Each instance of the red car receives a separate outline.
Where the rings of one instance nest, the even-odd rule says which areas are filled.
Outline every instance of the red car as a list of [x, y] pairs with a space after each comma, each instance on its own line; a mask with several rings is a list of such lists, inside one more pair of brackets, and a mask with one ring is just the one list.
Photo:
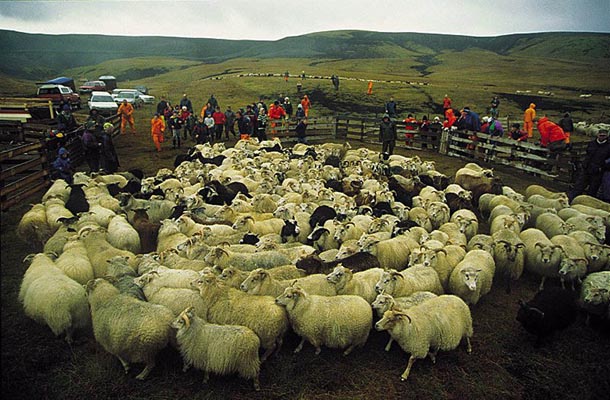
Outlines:
[[85, 84], [80, 86], [79, 89], [79, 93], [84, 94], [86, 93], [90, 93], [94, 91], [107, 91], [105, 82], [101, 81], [87, 81]]

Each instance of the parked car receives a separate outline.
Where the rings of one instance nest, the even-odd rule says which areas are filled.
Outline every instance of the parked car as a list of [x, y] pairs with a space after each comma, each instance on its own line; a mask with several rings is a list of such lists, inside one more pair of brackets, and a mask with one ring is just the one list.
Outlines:
[[138, 95], [136, 91], [127, 90], [123, 90], [118, 92], [114, 97], [115, 103], [119, 104], [125, 100], [130, 103], [136, 108], [140, 107], [145, 103]]
[[43, 84], [37, 88], [37, 98], [47, 98], [51, 100], [54, 106], [58, 107], [64, 104], [70, 105], [71, 109], [81, 109], [81, 99], [79, 95], [66, 86], [55, 84]]
[[82, 84], [79, 88], [79, 93], [84, 94], [88, 93], [92, 93], [94, 91], [107, 91], [105, 82], [101, 81], [97, 80], [99, 81], [87, 81], [83, 86]]
[[135, 86], [135, 89], [143, 93], [144, 94], [148, 94], [149, 89], [148, 88], [148, 87], [141, 85], [137, 85], [139, 86]]
[[140, 91], [136, 89], [122, 89], [118, 88], [113, 90], [112, 95], [115, 99], [117, 97], [120, 92], [135, 92], [138, 96], [142, 100], [144, 104], [153, 104], [155, 101], [155, 96], [145, 94]]
[[95, 109], [102, 115], [112, 115], [116, 114], [118, 108], [117, 104], [112, 97], [108, 92], [99, 91], [95, 91], [91, 93], [91, 95], [88, 104], [90, 110]]

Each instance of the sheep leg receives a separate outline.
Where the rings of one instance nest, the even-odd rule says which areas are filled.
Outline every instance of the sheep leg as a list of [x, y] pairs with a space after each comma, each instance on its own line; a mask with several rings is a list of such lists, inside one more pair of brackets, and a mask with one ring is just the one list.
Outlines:
[[321, 351], [321, 347], [319, 346], [315, 346], [315, 355], [319, 355]]
[[204, 385], [205, 383], [206, 385], [209, 380], [210, 376], [209, 371], [205, 370], [207, 371], [204, 371], [204, 376], [203, 381]]
[[351, 353], [351, 352], [356, 346], [357, 345], [353, 344], [349, 346], [343, 353], [344, 356], [346, 356]]
[[66, 342], [70, 345], [72, 345], [74, 341], [73, 338], [73, 330], [70, 326], [68, 329], [67, 327], [65, 338]]
[[260, 391], [260, 386], [259, 377], [258, 375], [253, 378], [253, 383], [255, 391]]
[[539, 286], [539, 291], [542, 291], [544, 288], [544, 284], [546, 279], [547, 278], [543, 276], [541, 282]]
[[298, 353], [302, 350], [305, 340], [306, 339], [302, 338], [298, 346], [295, 348], [294, 353]]
[[429, 352], [428, 351], [428, 356], [429, 356], [433, 364], [437, 363], [436, 362], [436, 356], [439, 350], [437, 349], [434, 350]]
[[562, 289], [565, 289], [565, 282], [563, 278], [560, 278], [560, 281]]
[[472, 353], [472, 347], [470, 337], [467, 336], [466, 338], [467, 348], [467, 353], [470, 354]]
[[[265, 350], [264, 354], [261, 357], [261, 363], [265, 361], [274, 351], [276, 349], [277, 345], [275, 345]], [[296, 353], [296, 350], [295, 351]]]
[[408, 377], [413, 364], [416, 360], [416, 359], [412, 354], [409, 359], [407, 367], [401, 376], [400, 380], [402, 381], [406, 381]]
[[146, 378], [154, 367], [155, 366], [155, 362], [153, 361], [149, 362], [148, 362], [145, 367], [140, 374], [136, 376], [136, 379], [141, 380], [147, 379]]
[[190, 368], [191, 367], [190, 363], [189, 363], [185, 361], [184, 362], [182, 370], [183, 372], [187, 372]]
[[118, 357], [124, 369], [126, 375], [127, 373], [128, 375], [130, 368], [129, 363], [121, 358], [122, 357]]
[[391, 336], [385, 348], [386, 353], [387, 352], [390, 351], [392, 343], [393, 343], [393, 339]]

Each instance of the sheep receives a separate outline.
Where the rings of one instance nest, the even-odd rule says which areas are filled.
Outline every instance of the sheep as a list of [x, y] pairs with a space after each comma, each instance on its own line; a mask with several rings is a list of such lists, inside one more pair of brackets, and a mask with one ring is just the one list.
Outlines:
[[392, 238], [384, 240], [380, 240], [369, 234], [364, 241], [360, 245], [360, 251], [367, 252], [377, 257], [382, 268], [387, 269], [392, 269], [401, 270], [407, 267], [411, 248], [410, 238], [406, 235], [402, 235]]
[[546, 198], [550, 199], [567, 198], [567, 194], [564, 192], [553, 192], [542, 186], [533, 184], [528, 186], [525, 191], [525, 198], [528, 198], [534, 194], [541, 195]]
[[222, 284], [214, 274], [206, 273], [197, 280], [191, 283], [192, 287], [198, 289], [205, 305], [203, 312], [207, 315], [208, 322], [219, 324], [233, 324], [246, 326], [254, 331], [260, 337], [261, 347], [266, 350], [261, 358], [261, 362], [265, 361], [275, 350], [280, 350], [284, 335], [288, 331], [289, 324], [285, 309], [275, 304], [273, 298], [269, 296], [254, 296], [229, 287]]
[[293, 286], [285, 289], [284, 293], [275, 299], [275, 303], [286, 308], [293, 330], [302, 338], [294, 353], [300, 352], [306, 340], [314, 346], [316, 355], [320, 354], [322, 345], [331, 348], [345, 349], [342, 355], [347, 356], [354, 348], [363, 346], [366, 342], [372, 325], [372, 310], [369, 304], [361, 297], [350, 295], [341, 295], [329, 297], [307, 294], [305, 290], [297, 286]]
[[587, 273], [597, 272], [603, 269], [607, 264], [609, 260], [608, 253], [605, 246], [597, 243], [596, 238], [588, 232], [578, 231], [574, 231], [567, 235], [576, 239], [581, 246], [588, 262], [587, 269]]
[[525, 223], [522, 228], [523, 229], [535, 228], [537, 217], [545, 213], [558, 214], [557, 210], [553, 208], [546, 208], [535, 206], [531, 206], [533, 207], [527, 208], [524, 212], [527, 217]]
[[598, 199], [592, 196], [586, 195], [579, 195], [574, 198], [571, 202], [572, 206], [577, 205], [582, 205], [590, 207], [596, 209], [602, 210], [606, 212], [610, 212], [610, 206], [608, 203]]
[[493, 175], [493, 170], [488, 170], [474, 171], [468, 168], [462, 168], [456, 171], [454, 182], [462, 187], [466, 190], [470, 190], [473, 195], [473, 201], [478, 202], [479, 197], [484, 193], [493, 193], [497, 194], [501, 193], [501, 184]]
[[56, 275], [66, 275], [63, 271], [56, 267], [54, 260], [48, 254], [42, 253], [30, 254], [24, 258], [23, 262], [31, 262], [23, 277], [18, 296], [19, 301], [23, 303], [26, 294], [32, 282], [41, 277]]
[[474, 207], [472, 203], [472, 192], [463, 188], [456, 184], [449, 184], [445, 190], [445, 194], [446, 202], [450, 209], [450, 212], [453, 213], [459, 209], [468, 209], [474, 212]]
[[530, 212], [522, 207], [518, 207], [516, 211], [505, 205], [500, 204], [492, 209], [488, 219], [490, 223], [497, 217], [501, 215], [510, 215], [516, 218], [520, 224], [520, 225], [524, 226], [529, 220]]
[[212, 265], [202, 260], [194, 259], [190, 259], [182, 257], [178, 254], [178, 249], [169, 249], [160, 254], [160, 260], [163, 265], [173, 269], [186, 269], [196, 271], [201, 271], [207, 267], [209, 267]]
[[425, 208], [420, 206], [416, 206], [409, 210], [409, 220], [415, 222], [419, 226], [425, 229], [429, 232], [433, 230], [433, 226], [428, 212]]
[[583, 281], [579, 297], [579, 304], [587, 313], [586, 323], [589, 324], [591, 315], [606, 317], [610, 302], [610, 271], [601, 271], [587, 275]]
[[61, 225], [44, 244], [43, 248], [43, 252], [48, 253], [53, 253], [59, 255], [63, 252], [63, 248], [68, 241], [76, 232], [75, 227], [75, 223], [78, 219], [78, 217], [74, 217], [72, 218], [60, 218]]
[[379, 268], [371, 269], [355, 273], [341, 264], [338, 264], [331, 273], [326, 276], [327, 281], [334, 285], [338, 295], [354, 295], [362, 297], [370, 304], [374, 301], [377, 295], [375, 289], [375, 285], [383, 273], [383, 269]]
[[521, 223], [522, 219], [515, 214], [511, 214], [509, 215], [500, 215], [494, 218], [490, 225], [490, 233], [492, 235], [500, 230], [507, 229], [511, 230], [517, 234], [520, 234], [523, 224]]
[[449, 291], [462, 299], [469, 305], [476, 305], [482, 296], [486, 295], [491, 289], [495, 272], [495, 263], [493, 257], [488, 253], [482, 250], [472, 250], [465, 254], [464, 258], [454, 269], [451, 274], [449, 281]]
[[478, 233], [478, 229], [479, 225], [477, 217], [473, 211], [465, 209], [461, 209], [454, 212], [448, 222], [455, 222], [461, 230], [459, 231], [465, 234], [467, 240], [469, 240]]
[[[239, 289], [242, 282], [250, 275], [250, 271], [244, 271], [234, 266], [230, 266], [223, 269], [222, 270], [218, 277], [225, 285]], [[277, 280], [282, 280], [297, 279], [306, 276], [306, 271], [298, 268], [294, 265], [286, 265], [284, 266], [274, 267], [266, 270], [269, 276]]]
[[426, 267], [430, 267], [437, 272], [442, 287], [446, 290], [448, 289], [449, 278], [454, 268], [464, 257], [466, 252], [462, 247], [454, 245], [443, 245], [441, 242], [430, 240], [423, 243], [419, 259], [412, 262], [412, 266], [418, 265], [422, 265]]
[[113, 210], [109, 209], [98, 204], [92, 204], [87, 213], [82, 213], [80, 216], [80, 221], [89, 220], [96, 223], [102, 227], [107, 228], [111, 220], [116, 214]]
[[237, 266], [243, 270], [251, 271], [257, 268], [264, 268], [266, 269], [283, 265], [292, 264], [292, 260], [284, 254], [278, 251], [267, 251], [252, 253], [244, 253], [231, 251], [218, 246], [211, 248], [205, 256], [204, 261], [210, 265], [217, 265], [223, 268], [230, 266]]
[[239, 216], [232, 225], [232, 229], [243, 232], [250, 232], [260, 236], [273, 233], [280, 234], [284, 224], [284, 220], [279, 218], [271, 218], [257, 222], [252, 216]]
[[549, 199], [541, 195], [535, 194], [527, 197], [527, 202], [543, 208], [554, 208], [558, 211], [569, 206], [568, 198], [562, 197], [557, 198], [553, 199]]
[[65, 206], [63, 200], [56, 198], [51, 198], [44, 202], [46, 209], [47, 224], [53, 233], [61, 226], [61, 218], [69, 219], [75, 217], [73, 213], [68, 210]]
[[433, 202], [428, 205], [427, 209], [431, 223], [432, 223], [432, 229], [438, 229], [443, 223], [449, 222], [451, 214], [450, 209], [448, 205], [442, 202]]
[[84, 285], [90, 280], [94, 278], [93, 268], [89, 259], [86, 248], [82, 242], [73, 238], [64, 245], [64, 249], [61, 255], [57, 259], [55, 263], [56, 267], [63, 271], [66, 275], [82, 285]]
[[575, 321], [577, 314], [577, 308], [574, 294], [560, 288], [551, 287], [537, 292], [533, 299], [527, 302], [520, 300], [519, 303], [520, 307], [517, 314], [517, 319], [528, 332], [536, 336], [536, 347], [540, 346], [544, 338], [559, 330], [565, 329]]
[[161, 253], [164, 251], [177, 246], [182, 243], [186, 242], [189, 238], [181, 232], [177, 222], [172, 220], [166, 219], [161, 222], [161, 226], [159, 230], [157, 241], [157, 253]]
[[178, 317], [172, 322], [171, 327], [176, 330], [176, 338], [179, 349], [186, 365], [192, 365], [204, 371], [204, 383], [208, 382], [210, 372], [222, 375], [237, 373], [244, 379], [252, 379], [256, 391], [260, 390], [259, 376], [260, 368], [260, 360], [258, 350], [261, 341], [252, 330], [246, 327], [235, 325], [218, 325], [209, 323], [195, 315], [193, 308], [189, 307], [182, 311]]
[[584, 250], [580, 244], [575, 238], [565, 235], [557, 235], [550, 239], [553, 244], [560, 247], [562, 255], [560, 266], [559, 275], [562, 287], [564, 287], [564, 283], [566, 280], [571, 282], [572, 290], [575, 290], [574, 281], [581, 283], [581, 279], [586, 275], [588, 262], [585, 256]]
[[382, 293], [389, 294], [395, 297], [403, 297], [408, 296], [418, 291], [429, 291], [436, 294], [443, 294], [444, 290], [439, 279], [438, 275], [434, 269], [422, 266], [415, 266], [399, 272], [392, 269], [384, 271], [375, 286], [375, 290], [378, 294]]
[[543, 213], [538, 216], [536, 220], [535, 227], [545, 233], [548, 238], [552, 238], [554, 236], [562, 234], [563, 235], [567, 235], [571, 231], [573, 227], [562, 220], [558, 215], [550, 213]]
[[467, 246], [467, 252], [474, 249], [478, 249], [486, 251], [493, 256], [494, 252], [494, 242], [493, 238], [489, 235], [483, 234], [477, 234], [470, 239]]
[[518, 234], [511, 230], [507, 229], [502, 229], [492, 234], [493, 242], [493, 258], [495, 262], [497, 274], [504, 277], [506, 284], [506, 290], [509, 294], [511, 290], [511, 280], [518, 280], [521, 276], [523, 272], [525, 263], [525, 245]]
[[296, 283], [302, 288], [306, 290], [311, 294], [326, 296], [333, 296], [337, 294], [337, 290], [336, 286], [327, 280], [327, 276], [322, 274], [312, 274], [301, 278], [285, 280], [278, 280], [270, 276], [269, 272], [261, 268], [259, 268], [250, 272], [247, 278], [240, 285], [241, 290], [249, 294], [260, 296], [269, 296], [276, 297], [283, 293], [284, 289], [292, 284]]
[[573, 203], [571, 207], [572, 208], [589, 215], [594, 215], [602, 217], [604, 219], [606, 226], [610, 226], [610, 212], [606, 211], [585, 205], [579, 204], [575, 204]]
[[103, 277], [107, 274], [107, 260], [115, 256], [124, 256], [128, 257], [130, 265], [134, 267], [136, 259], [135, 254], [125, 250], [118, 249], [111, 245], [106, 239], [106, 234], [103, 228], [84, 227], [78, 231], [78, 240], [82, 242], [87, 250], [87, 256], [88, 256], [96, 278]]
[[509, 186], [502, 186], [502, 194], [514, 200], [519, 201], [524, 201], [525, 197], [523, 194], [517, 192], [512, 188]]
[[162, 224], [150, 221], [148, 214], [145, 209], [134, 209], [134, 215], [132, 221], [132, 225], [139, 235], [142, 253], [148, 253], [155, 252], [157, 248], [158, 233]]
[[448, 236], [447, 244], [451, 244], [461, 246], [465, 249], [468, 241], [465, 234], [461, 230], [459, 226], [454, 222], [448, 222], [439, 227], [439, 231], [446, 233]]
[[32, 206], [32, 208], [23, 215], [17, 227], [17, 235], [22, 241], [36, 245], [38, 248], [42, 249], [44, 245], [52, 235], [51, 229], [47, 222], [46, 211], [46, 207], [42, 204], [39, 203]]
[[144, 302], [120, 293], [118, 289], [104, 279], [98, 278], [88, 282], [86, 289], [91, 310], [94, 338], [109, 353], [119, 358], [126, 374], [130, 371], [130, 363], [145, 363], [145, 368], [135, 378], [143, 381], [154, 367], [156, 354], [168, 344], [171, 333], [171, 324], [174, 319], [172, 312], [164, 306]]
[[53, 183], [45, 193], [42, 197], [42, 202], [44, 203], [48, 200], [54, 198], [61, 199], [64, 203], [68, 200], [70, 188], [67, 182], [61, 179], [56, 179]]
[[464, 338], [467, 345], [467, 354], [471, 353], [472, 349], [470, 340], [473, 334], [472, 318], [468, 305], [457, 296], [449, 295], [445, 295], [430, 299], [405, 311], [390, 310], [385, 312], [383, 318], [375, 324], [376, 331], [387, 330], [391, 336], [401, 347], [404, 351], [411, 354], [406, 368], [401, 377], [401, 381], [405, 381], [408, 377], [411, 369], [416, 359], [422, 359], [429, 355], [432, 361], [436, 363], [436, 355], [439, 350], [454, 350]]
[[539, 291], [543, 289], [546, 278], [559, 278], [559, 267], [561, 260], [562, 253], [559, 247], [551, 242], [544, 232], [538, 229], [530, 228], [520, 233], [520, 237], [525, 245], [525, 269], [530, 272], [542, 277], [539, 287]]
[[147, 301], [147, 300], [142, 290], [134, 281], [136, 274], [128, 262], [129, 260], [123, 256], [115, 256], [108, 260], [107, 259], [108, 265], [106, 280], [107, 278], [114, 286], [118, 288], [121, 293], [126, 294], [143, 301]]
[[108, 242], [115, 247], [120, 249], [129, 251], [135, 254], [139, 253], [141, 249], [140, 237], [138, 233], [123, 215], [115, 215], [110, 222], [108, 226], [107, 239]]
[[595, 236], [596, 240], [601, 244], [605, 243], [606, 237], [606, 228], [601, 217], [597, 216], [573, 216], [565, 220], [566, 224], [571, 225], [571, 231], [583, 231], [588, 232]]

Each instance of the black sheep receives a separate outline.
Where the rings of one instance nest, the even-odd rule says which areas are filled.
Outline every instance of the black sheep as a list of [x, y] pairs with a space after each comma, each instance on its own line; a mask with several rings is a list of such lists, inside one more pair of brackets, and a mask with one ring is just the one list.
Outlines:
[[319, 225], [323, 226], [326, 221], [335, 218], [337, 215], [336, 211], [330, 207], [325, 205], [321, 205], [316, 208], [310, 216], [309, 223], [312, 229]]
[[65, 206], [72, 214], [77, 215], [78, 213], [85, 212], [89, 211], [90, 206], [87, 200], [81, 184], [70, 184], [71, 190], [68, 199]]
[[260, 240], [257, 234], [247, 233], [242, 237], [244, 238], [240, 239], [239, 244], [245, 244], [256, 245]]
[[536, 335], [536, 346], [541, 345], [543, 339], [549, 336], [554, 332], [560, 330], [565, 329], [575, 321], [577, 314], [577, 304], [574, 292], [555, 287], [550, 287], [538, 292], [530, 302], [519, 301], [520, 308], [516, 318], [529, 333]]

